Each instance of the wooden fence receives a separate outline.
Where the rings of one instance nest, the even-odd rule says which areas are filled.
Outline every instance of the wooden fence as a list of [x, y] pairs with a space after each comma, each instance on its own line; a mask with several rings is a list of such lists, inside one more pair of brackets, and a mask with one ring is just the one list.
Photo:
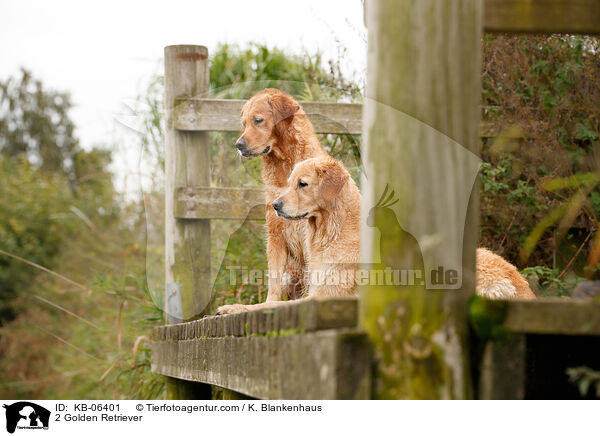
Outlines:
[[[208, 131], [239, 131], [242, 101], [208, 99], [209, 77], [207, 48], [200, 46], [169, 46], [165, 52], [166, 163], [166, 297], [169, 324], [155, 329], [152, 350], [152, 370], [168, 377], [168, 398], [211, 398], [211, 385], [222, 389], [225, 398], [352, 399], [381, 398], [527, 398], [556, 393], [571, 396], [563, 366], [600, 363], [589, 350], [597, 349], [600, 332], [600, 304], [569, 300], [487, 301], [472, 298], [478, 210], [476, 192], [470, 198], [463, 241], [463, 286], [458, 290], [444, 293], [428, 291], [385, 293], [372, 286], [362, 286], [360, 299], [329, 299], [295, 302], [280, 308], [188, 321], [202, 315], [211, 298], [210, 255], [210, 219], [264, 219], [263, 213], [248, 215], [253, 206], [264, 203], [261, 189], [210, 188]], [[378, 108], [379, 102], [422, 121], [477, 154], [481, 138], [497, 135], [496, 126], [480, 121], [480, 40], [482, 31], [600, 33], [600, 0], [472, 0], [380, 0], [367, 2], [365, 14], [371, 52], [368, 65], [367, 102], [362, 105], [307, 102], [301, 103], [319, 133], [363, 134], [363, 162], [377, 171], [360, 186], [366, 198], [373, 196], [379, 186], [397, 178], [406, 162], [388, 165], [389, 158], [404, 153], [396, 137], [398, 126]], [[438, 201], [414, 211], [418, 219], [430, 220], [439, 215], [451, 220], [452, 201], [458, 196], [466, 163], [455, 159], [451, 169], [440, 166], [446, 150], [434, 154], [422, 153], [433, 173], [446, 174], [446, 178], [439, 186]], [[559, 343], [561, 356], [578, 356], [579, 360], [543, 359], [549, 343]], [[406, 129], [408, 136], [427, 150], [429, 138], [416, 130]], [[560, 378], [562, 384], [547, 393], [541, 375]], [[363, 260], [372, 258], [371, 248], [363, 244]], [[420, 182], [428, 185], [430, 174], [423, 174]], [[437, 7], [440, 13], [427, 13]]]

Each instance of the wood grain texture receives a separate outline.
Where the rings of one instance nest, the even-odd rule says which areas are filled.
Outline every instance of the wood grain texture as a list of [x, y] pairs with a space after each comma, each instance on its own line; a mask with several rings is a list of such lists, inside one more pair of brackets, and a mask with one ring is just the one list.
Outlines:
[[[246, 100], [194, 99], [181, 99], [177, 102], [175, 126], [180, 131], [237, 131], [241, 130], [240, 119], [240, 111]], [[357, 134], [362, 134], [362, 104], [307, 102], [301, 102], [318, 133]], [[502, 133], [496, 122], [480, 122], [480, 134], [482, 138], [498, 136]]]
[[[242, 220], [246, 219], [265, 220], [265, 213], [264, 209], [265, 199], [263, 190], [254, 188], [220, 188], [198, 187], [181, 187], [176, 190], [175, 217], [185, 219], [237, 219]], [[261, 208], [252, 209], [256, 206], [264, 206]]]
[[283, 306], [269, 309], [264, 309], [220, 316], [212, 316], [189, 322], [155, 327], [153, 336], [155, 340], [184, 340], [207, 337], [242, 336], [248, 336], [272, 333], [283, 334], [309, 332], [328, 329], [356, 327], [358, 316], [358, 299], [351, 297], [338, 297], [334, 298], [321, 298], [292, 301]]
[[[209, 220], [181, 221], [175, 217], [175, 198], [179, 189], [190, 186], [210, 186], [209, 164], [210, 160], [208, 132], [180, 132], [174, 126], [174, 112], [176, 98], [199, 96], [207, 92], [209, 87], [208, 51], [206, 47], [198, 46], [179, 45], [165, 47], [165, 109], [166, 113], [165, 146], [165, 284], [176, 283], [181, 287], [183, 319], [190, 319], [201, 315], [211, 300], [210, 251], [210, 224]], [[165, 302], [168, 320], [173, 320], [168, 308]]]
[[484, 350], [481, 363], [478, 399], [491, 400], [516, 400], [525, 398], [526, 356], [526, 336], [521, 334], [514, 334], [501, 339], [487, 341], [484, 346]]
[[507, 308], [507, 315], [503, 324], [506, 329], [514, 332], [534, 334], [589, 335], [600, 335], [600, 303], [565, 299], [539, 299], [532, 301], [515, 301], [495, 302], [491, 304], [505, 304]]
[[484, 27], [487, 32], [551, 33], [600, 34], [600, 0], [484, 0]]
[[[241, 131], [240, 113], [245, 100], [192, 98], [190, 99], [178, 99], [175, 111], [175, 128], [184, 131]], [[300, 102], [302, 106], [318, 133], [360, 134], [362, 129], [361, 122], [362, 105], [346, 103], [310, 102]]]
[[[480, 127], [482, 2], [475, 0], [374, 0], [368, 3], [367, 16], [369, 35], [367, 94], [363, 114], [363, 159], [366, 175], [362, 180], [363, 216], [374, 215], [373, 226], [366, 223], [361, 227], [361, 259], [366, 263], [380, 262], [393, 268], [405, 258], [417, 256], [418, 244], [403, 249], [403, 232], [393, 230], [401, 226], [428, 249], [423, 255], [428, 276], [427, 264], [455, 267], [463, 279], [459, 289], [430, 290], [422, 286], [384, 286], [370, 285], [361, 287], [360, 320], [373, 345], [375, 364], [374, 397], [385, 399], [471, 398], [473, 394], [469, 372], [466, 302], [474, 290], [475, 267], [475, 249], [477, 242], [477, 189], [472, 189], [478, 167], [472, 167], [480, 146]], [[398, 199], [390, 213], [377, 214], [376, 204], [387, 186], [393, 189]]]
[[255, 398], [268, 399], [368, 399], [370, 391], [370, 368], [369, 349], [366, 335], [350, 330], [327, 330], [311, 333], [282, 336], [227, 337], [152, 341], [152, 371], [174, 378], [220, 386]]

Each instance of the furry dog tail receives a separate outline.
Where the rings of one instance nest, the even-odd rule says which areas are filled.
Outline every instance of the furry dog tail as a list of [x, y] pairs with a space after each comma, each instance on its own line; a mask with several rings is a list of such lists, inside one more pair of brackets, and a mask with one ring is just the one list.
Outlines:
[[525, 279], [517, 270], [515, 266], [511, 264], [501, 257], [484, 248], [478, 248], [476, 254], [476, 272], [477, 276], [476, 285], [476, 293], [480, 296], [492, 299], [536, 299], [535, 295], [531, 290], [528, 283]]

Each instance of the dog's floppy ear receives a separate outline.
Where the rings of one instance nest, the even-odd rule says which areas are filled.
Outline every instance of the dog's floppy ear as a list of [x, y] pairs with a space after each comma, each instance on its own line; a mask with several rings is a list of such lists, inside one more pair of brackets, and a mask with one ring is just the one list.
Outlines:
[[347, 182], [349, 177], [342, 165], [335, 160], [331, 159], [324, 164], [316, 166], [317, 174], [320, 180], [319, 188], [319, 192], [322, 198], [327, 202], [329, 202], [337, 196]]
[[272, 109], [273, 113], [274, 121], [275, 125], [279, 125], [281, 121], [285, 120], [289, 120], [300, 108], [299, 104], [286, 94], [279, 92], [271, 95], [269, 99], [269, 103]]

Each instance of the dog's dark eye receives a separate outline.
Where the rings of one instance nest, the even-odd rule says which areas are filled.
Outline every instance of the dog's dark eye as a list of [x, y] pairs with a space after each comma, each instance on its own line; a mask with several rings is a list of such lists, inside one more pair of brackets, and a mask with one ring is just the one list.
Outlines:
[[263, 119], [261, 118], [257, 118], [254, 120], [254, 124], [257, 125], [263, 122]]
[[298, 188], [302, 188], [308, 185], [309, 184], [301, 180], [299, 180], [298, 183]]

